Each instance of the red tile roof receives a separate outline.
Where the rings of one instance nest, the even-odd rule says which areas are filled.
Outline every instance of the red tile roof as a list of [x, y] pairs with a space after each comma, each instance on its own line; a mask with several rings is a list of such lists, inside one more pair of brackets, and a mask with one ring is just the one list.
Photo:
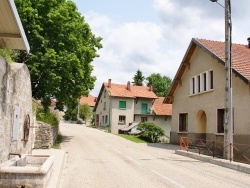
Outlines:
[[82, 96], [80, 99], [80, 104], [82, 105], [83, 104], [87, 104], [91, 107], [94, 107], [96, 102], [96, 101], [95, 97], [94, 97], [90, 95], [86, 96]]
[[172, 104], [169, 104], [163, 103], [164, 99], [164, 97], [159, 97], [159, 98], [155, 100], [153, 107], [154, 107], [154, 111], [156, 114], [157, 115], [167, 115], [171, 116], [172, 114]]
[[[233, 69], [234, 69], [244, 77], [249, 80], [250, 80], [250, 49], [246, 46], [248, 45], [238, 44], [232, 44], [232, 65]], [[210, 40], [200, 39], [195, 39], [195, 40], [219, 58], [224, 62], [225, 60], [225, 42], [214, 41]]]
[[117, 84], [111, 83], [111, 87], [108, 87], [108, 83], [104, 83], [104, 85], [108, 92], [110, 96], [117, 97], [134, 98], [138, 97], [143, 98], [153, 98], [151, 99], [157, 98], [156, 94], [152, 91], [149, 90], [149, 87], [141, 86], [136, 86], [130, 85], [130, 89], [131, 90], [127, 89], [127, 84]]

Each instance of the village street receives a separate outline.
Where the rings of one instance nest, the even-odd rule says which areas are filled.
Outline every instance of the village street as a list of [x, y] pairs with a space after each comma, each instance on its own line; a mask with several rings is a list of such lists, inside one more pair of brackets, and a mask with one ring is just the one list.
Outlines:
[[61, 145], [61, 149], [67, 151], [66, 163], [63, 170], [61, 185], [62, 188], [170, 188], [172, 187], [177, 188], [206, 187], [213, 188], [250, 187], [250, 181], [249, 174], [243, 173], [207, 163], [188, 158], [174, 154], [174, 150], [179, 147], [173, 145], [153, 144], [140, 144], [129, 141], [116, 135], [82, 125], [60, 123], [60, 131], [63, 136], [63, 141]]

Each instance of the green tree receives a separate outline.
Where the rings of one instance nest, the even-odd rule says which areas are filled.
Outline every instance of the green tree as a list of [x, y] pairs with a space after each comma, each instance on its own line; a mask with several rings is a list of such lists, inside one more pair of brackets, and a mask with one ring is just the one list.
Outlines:
[[140, 132], [141, 130], [141, 137], [142, 137], [148, 140], [153, 143], [158, 142], [160, 137], [164, 136], [164, 130], [162, 128], [155, 124], [151, 122], [143, 122], [139, 124], [138, 124], [137, 128]]
[[64, 119], [67, 120], [71, 120], [76, 121], [77, 119], [77, 110], [78, 100], [74, 98], [71, 99], [66, 102], [66, 111], [64, 115]]
[[32, 86], [32, 94], [35, 99], [40, 99], [45, 109], [50, 105], [50, 99], [53, 97], [57, 99], [56, 108], [63, 111], [63, 105], [67, 103], [68, 100], [80, 98], [80, 96], [88, 94], [89, 90], [93, 89], [96, 78], [92, 75], [93, 67], [91, 64], [94, 58], [98, 57], [97, 50], [102, 48], [100, 37], [96, 37], [92, 32], [89, 25], [85, 21], [83, 16], [78, 11], [76, 6], [72, 1], [66, 0], [15, 0], [16, 5], [26, 34], [30, 45], [31, 49], [29, 54], [21, 53], [18, 58], [17, 62], [25, 62], [30, 70]]
[[6, 49], [0, 49], [0, 56], [2, 56], [5, 60], [11, 62], [9, 61], [13, 61], [13, 59], [14, 59], [19, 55], [18, 51], [14, 50]]
[[145, 79], [149, 82], [147, 84], [148, 86], [151, 85], [153, 86], [153, 90], [156, 95], [160, 97], [164, 97], [167, 93], [170, 87], [172, 81], [171, 78], [164, 76], [160, 75], [162, 74], [156, 73], [154, 73], [152, 74]]
[[137, 71], [133, 78], [133, 83], [132, 81], [133, 85], [139, 86], [143, 86], [143, 82], [145, 79], [145, 77], [143, 76], [141, 71], [139, 70], [137, 70]]
[[79, 113], [79, 117], [84, 120], [86, 121], [86, 120], [91, 118], [93, 113], [92, 112], [92, 111], [88, 105], [89, 104], [82, 104], [81, 106], [80, 104]]

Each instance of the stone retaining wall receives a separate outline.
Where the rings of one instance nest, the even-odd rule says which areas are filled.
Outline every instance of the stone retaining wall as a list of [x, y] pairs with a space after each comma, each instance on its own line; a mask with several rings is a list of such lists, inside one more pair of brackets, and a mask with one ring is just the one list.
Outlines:
[[57, 127], [59, 126], [52, 126], [43, 122], [36, 121], [36, 125], [35, 140], [34, 149], [50, 149], [53, 144], [55, 141], [57, 137], [59, 128]]

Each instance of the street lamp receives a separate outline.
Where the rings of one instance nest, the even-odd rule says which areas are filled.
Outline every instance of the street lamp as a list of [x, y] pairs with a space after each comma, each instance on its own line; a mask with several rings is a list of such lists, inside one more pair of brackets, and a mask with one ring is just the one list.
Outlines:
[[232, 34], [231, 9], [231, 5], [230, 0], [225, 0], [225, 7], [221, 5], [221, 4], [217, 2], [219, 0], [210, 0], [211, 2], [215, 2], [221, 6], [225, 9], [225, 69], [226, 77], [225, 94], [226, 92], [225, 101], [224, 124], [224, 144], [225, 152], [224, 157], [229, 160], [233, 160], [233, 118], [232, 97], [232, 57], [231, 59]]

